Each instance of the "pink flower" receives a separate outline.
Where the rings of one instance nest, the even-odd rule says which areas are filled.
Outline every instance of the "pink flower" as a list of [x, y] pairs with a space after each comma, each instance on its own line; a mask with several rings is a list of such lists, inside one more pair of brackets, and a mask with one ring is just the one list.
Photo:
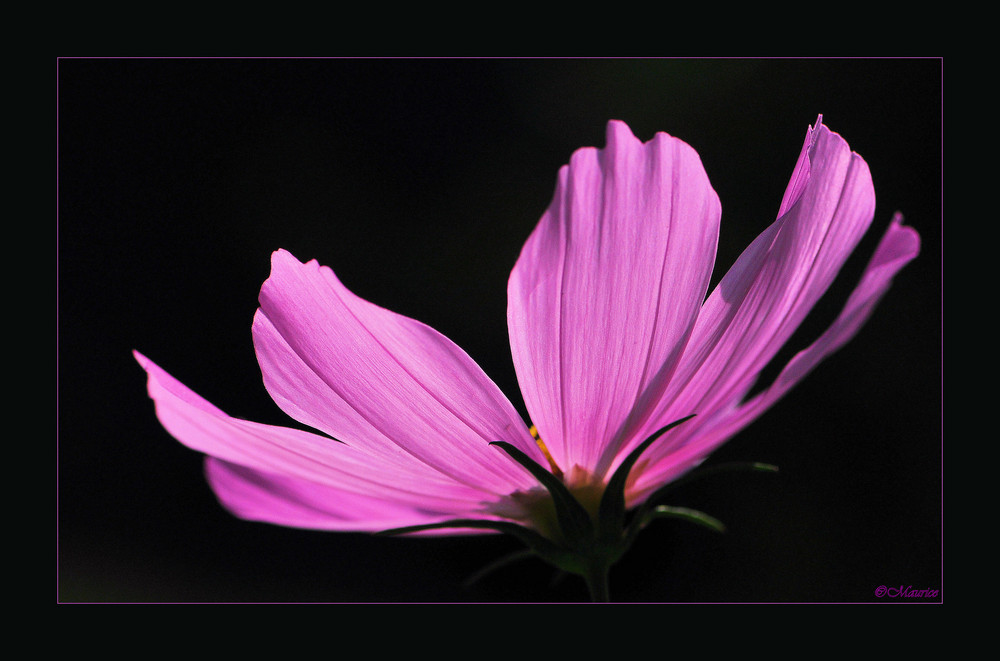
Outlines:
[[637, 530], [624, 524], [627, 512], [703, 461], [712, 451], [760, 415], [826, 357], [854, 336], [900, 269], [919, 252], [919, 235], [895, 216], [840, 316], [821, 337], [791, 360], [771, 386], [746, 399], [757, 377], [824, 293], [872, 221], [876, 201], [868, 166], [845, 141], [820, 123], [810, 128], [774, 223], [752, 243], [706, 299], [719, 234], [720, 204], [695, 150], [663, 132], [642, 144], [623, 122], [609, 124], [605, 149], [581, 148], [560, 171], [554, 199], [521, 252], [508, 285], [508, 323], [513, 359], [526, 406], [541, 440], [537, 440], [506, 397], [465, 352], [433, 329], [358, 298], [341, 284], [332, 270], [279, 251], [273, 254], [271, 274], [262, 287], [252, 334], [266, 389], [284, 412], [320, 434], [234, 419], [207, 402], [136, 351], [161, 423], [180, 442], [205, 454], [208, 480], [224, 506], [240, 517], [288, 526], [341, 531], [379, 531], [401, 527], [439, 534], [500, 530], [516, 534], [552, 563], [587, 576], [589, 565], [614, 562]]

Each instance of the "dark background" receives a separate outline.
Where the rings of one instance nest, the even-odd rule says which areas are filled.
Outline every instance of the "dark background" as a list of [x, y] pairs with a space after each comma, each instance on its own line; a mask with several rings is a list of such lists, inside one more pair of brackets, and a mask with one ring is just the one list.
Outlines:
[[923, 236], [923, 254], [904, 271], [860, 335], [709, 461], [763, 460], [780, 465], [781, 473], [716, 477], [677, 490], [673, 503], [703, 509], [730, 526], [724, 536], [685, 523], [663, 522], [647, 530], [611, 575], [612, 597], [624, 601], [874, 601], [878, 585], [942, 589], [941, 148], [942, 64], [940, 60], [650, 60], [58, 59], [58, 601], [574, 601], [588, 598], [581, 580], [559, 580], [537, 560], [521, 561], [465, 589], [463, 579], [519, 544], [505, 537], [394, 539], [288, 529], [238, 520], [220, 508], [202, 476], [202, 458], [173, 440], [156, 421], [134, 347], [229, 414], [272, 424], [299, 426], [278, 410], [263, 389], [251, 342], [250, 324], [273, 249], [332, 266], [346, 285], [372, 302], [426, 322], [462, 346], [523, 412], [506, 337], [506, 280], [522, 244], [551, 199], [557, 170], [579, 146], [603, 146], [606, 121], [621, 118], [645, 141], [664, 130], [696, 147], [724, 206], [716, 281], [753, 237], [773, 221], [807, 127], [819, 115], [869, 162], [878, 199], [874, 225], [837, 283], [781, 356], [785, 360], [821, 333], [842, 305], [895, 210]]

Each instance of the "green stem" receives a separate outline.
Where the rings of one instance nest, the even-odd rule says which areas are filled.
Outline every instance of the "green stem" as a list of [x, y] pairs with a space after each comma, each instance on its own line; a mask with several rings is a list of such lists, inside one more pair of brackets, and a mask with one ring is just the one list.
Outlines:
[[584, 577], [590, 592], [591, 600], [596, 603], [605, 603], [610, 602], [609, 586], [608, 581], [608, 567], [600, 566], [592, 566], [588, 572]]

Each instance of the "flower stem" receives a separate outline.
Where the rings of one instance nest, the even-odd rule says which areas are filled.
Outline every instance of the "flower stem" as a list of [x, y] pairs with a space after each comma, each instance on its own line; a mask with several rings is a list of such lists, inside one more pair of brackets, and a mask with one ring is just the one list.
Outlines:
[[609, 586], [608, 581], [608, 568], [601, 566], [593, 566], [584, 577], [588, 587], [592, 601], [596, 603], [605, 603], [610, 602]]

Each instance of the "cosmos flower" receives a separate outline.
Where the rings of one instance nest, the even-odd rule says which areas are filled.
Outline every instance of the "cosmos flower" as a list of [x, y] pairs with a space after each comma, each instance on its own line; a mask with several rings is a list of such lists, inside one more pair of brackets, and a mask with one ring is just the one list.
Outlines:
[[599, 597], [601, 577], [655, 512], [649, 506], [662, 488], [700, 464], [712, 451], [758, 417], [818, 364], [857, 333], [899, 270], [919, 252], [919, 236], [896, 215], [841, 313], [824, 334], [790, 361], [774, 382], [748, 398], [757, 378], [826, 290], [872, 222], [876, 201], [868, 166], [819, 120], [808, 132], [774, 223], [753, 241], [706, 299], [716, 254], [721, 208], [697, 153], [683, 141], [660, 132], [644, 144], [620, 121], [609, 122], [605, 149], [581, 148], [559, 172], [555, 197], [521, 251], [508, 283], [508, 329], [515, 370], [533, 427], [524, 421], [507, 398], [468, 355], [436, 330], [357, 297], [326, 267], [279, 250], [272, 255], [271, 274], [262, 287], [251, 331], [266, 390], [285, 413], [318, 432], [255, 423], [226, 415], [137, 352], [160, 423], [180, 442], [207, 455], [206, 476], [222, 504], [238, 517], [288, 526], [339, 531], [386, 531], [456, 534], [500, 531], [516, 535], [547, 561], [585, 577]]

